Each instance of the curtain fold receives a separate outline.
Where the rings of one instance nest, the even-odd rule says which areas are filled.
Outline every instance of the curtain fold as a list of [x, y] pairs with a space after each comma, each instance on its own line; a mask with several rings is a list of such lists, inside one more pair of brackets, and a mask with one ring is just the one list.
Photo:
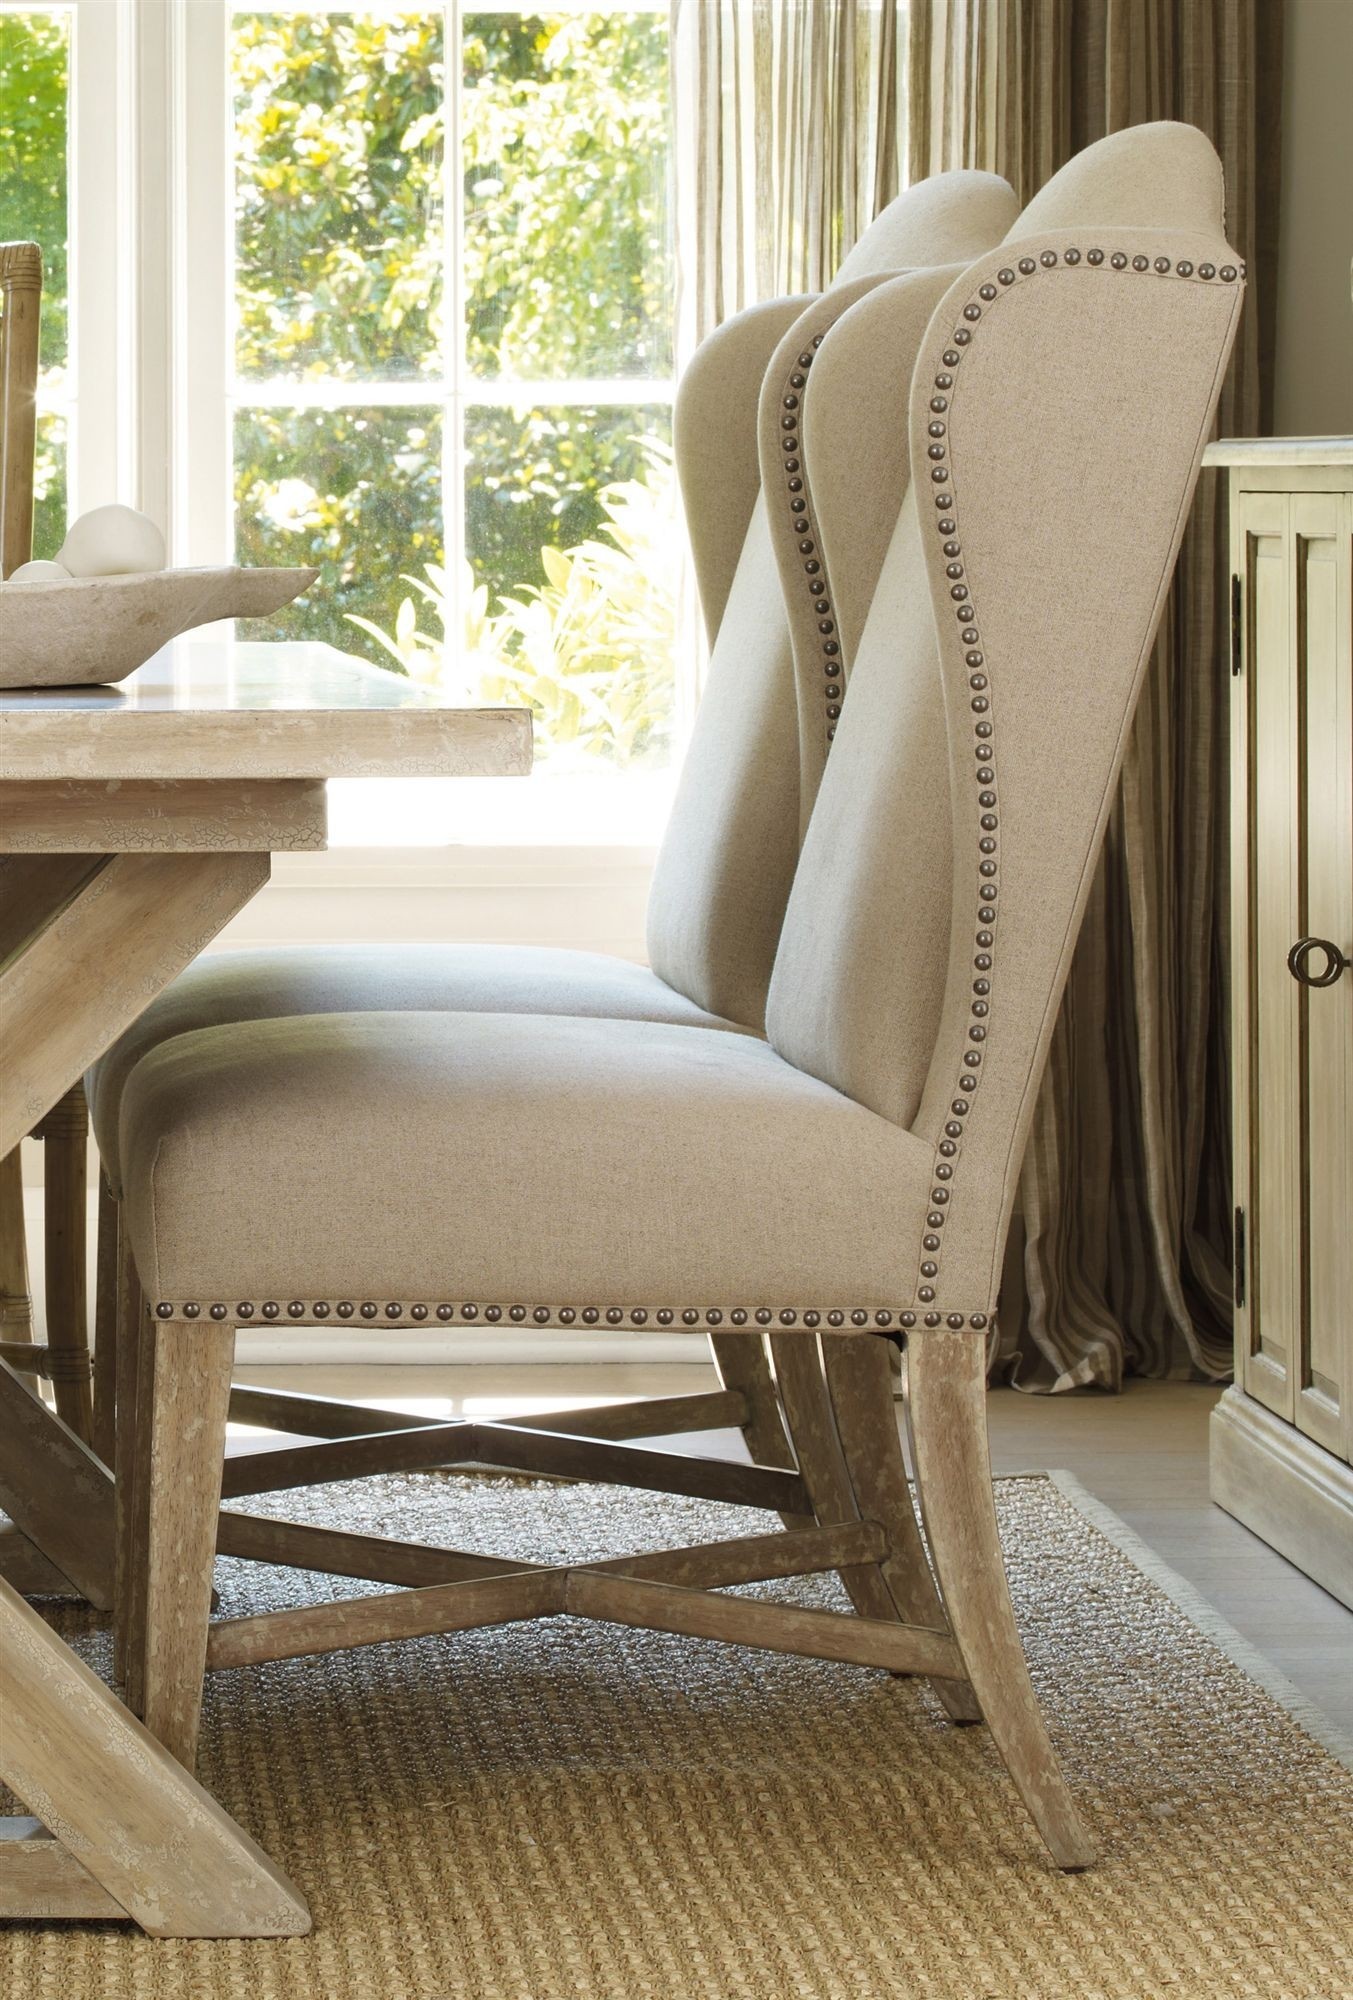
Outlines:
[[[1127, 757], [1118, 802], [1057, 1030], [1021, 1181], [1027, 1312], [1002, 1330], [997, 1367], [1029, 1386], [1060, 1388], [1088, 1382], [1116, 1388], [1126, 1373], [1226, 1375], [1231, 1367], [1226, 824], [1229, 615], [1223, 492], [1213, 476], [1203, 477]], [[1222, 435], [1266, 431], [1271, 409], [1282, 42], [1282, 0], [911, 0], [907, 30], [913, 81], [909, 176], [965, 165], [1001, 171], [1026, 201], [1067, 159], [1099, 137], [1134, 123], [1169, 117], [1198, 125], [1216, 144], [1226, 175], [1228, 236], [1249, 267], [1249, 301], [1217, 418]]]
[[906, 141], [899, 24], [903, 16], [892, 0], [675, 0], [672, 11], [678, 238], [678, 346], [683, 358], [717, 323], [759, 299], [823, 287], [867, 224], [898, 191]]
[[[1220, 435], [1258, 434], [1271, 427], [1284, 0], [752, 0], [676, 0], [679, 234], [686, 345], [753, 298], [820, 285], [898, 184], [962, 166], [1002, 173], [1025, 202], [1079, 149], [1124, 126], [1166, 117], [1195, 124], [1210, 137], [1224, 162], [1228, 237], [1248, 266], [1249, 297], [1217, 417]], [[1125, 763], [1123, 778], [1038, 1103], [1022, 1178], [1023, 1276], [1021, 1307], [1001, 1314], [994, 1368], [1027, 1388], [1118, 1387], [1126, 1374], [1229, 1374], [1231, 1211], [1226, 849], [1229, 616], [1223, 492], [1214, 474], [1203, 476]]]

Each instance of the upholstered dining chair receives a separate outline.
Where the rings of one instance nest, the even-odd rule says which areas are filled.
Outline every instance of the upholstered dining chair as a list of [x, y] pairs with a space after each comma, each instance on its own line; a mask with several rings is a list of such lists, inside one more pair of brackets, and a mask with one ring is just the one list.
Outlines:
[[[19, 1151], [0, 1160], [0, 1353], [16, 1369], [51, 1381], [59, 1414], [87, 1441], [92, 1422], [86, 1288], [86, 1160], [89, 1124], [83, 1087], [77, 1084], [53, 1107], [32, 1135], [44, 1142], [44, 1222], [47, 1342], [34, 1343]], [[36, 242], [0, 242], [0, 578], [6, 578], [32, 555], [37, 395], [43, 259]]]
[[[204, 1669], [562, 1613], [919, 1673], [984, 1720], [1055, 1862], [1079, 1868], [1093, 1853], [1030, 1684], [1002, 1566], [986, 1447], [985, 1365], [1006, 1227], [1035, 1094], [1241, 306], [1243, 272], [1224, 239], [1216, 155], [1191, 134], [1176, 208], [1146, 181], [1131, 199], [1035, 204], [1013, 240], [974, 261], [932, 312], [909, 383], [909, 473], [868, 496], [894, 523], [789, 899], [769, 988], [765, 1038], [670, 1022], [410, 1011], [248, 1021], [181, 1034], [142, 1057], [124, 1087], [120, 1129], [126, 1239], [151, 1306], [141, 1318], [134, 1451], [119, 1471], [124, 1561], [120, 1605], [134, 1701], [177, 1755], [192, 1758]], [[828, 1398], [835, 1485], [810, 1526], [601, 1564], [537, 1567], [220, 1514], [236, 1485], [222, 1458], [235, 1327], [259, 1319], [333, 1315], [381, 1323], [728, 1326], [766, 1334], [778, 1368], [820, 1370]], [[735, 1467], [566, 1437], [468, 1422], [450, 1459], [662, 1487], [805, 1516], [807, 1477], [769, 1466]], [[222, 1549], [421, 1586], [412, 1591], [210, 1624], [211, 1562]], [[869, 1578], [888, 1608], [852, 1616], [721, 1596], [723, 1586], [830, 1569]], [[275, 1488], [370, 1467], [386, 1438], [275, 1453]], [[893, 1415], [886, 1348], [905, 1344], [918, 1528]], [[803, 384], [801, 433], [816, 466], [849, 445], [815, 424], [816, 377]], [[1082, 188], [1116, 187], [1138, 157], [1108, 141]], [[408, 1434], [403, 1464], [434, 1463]]]
[[[223, 954], [199, 962], [150, 1007], [98, 1064], [87, 1083], [103, 1168], [98, 1341], [105, 1363], [114, 1351], [117, 1206], [123, 1182], [117, 1125], [125, 1080], [140, 1057], [172, 1036], [213, 1024], [324, 1013], [435, 1009], [642, 1019], [760, 1034], [775, 946], [799, 846], [801, 792], [817, 782], [821, 762], [801, 773], [795, 673], [813, 672], [818, 711], [835, 708], [843, 685], [824, 571], [809, 558], [814, 590], [782, 595], [777, 564], [799, 563], [810, 538], [791, 426], [796, 391], [825, 331], [844, 310], [892, 273], [920, 266], [962, 266], [1001, 237], [1017, 210], [1009, 185], [994, 176], [959, 171], [908, 189], [866, 230], [824, 295], [772, 300], [725, 322], [702, 346], [682, 379], [676, 411], [677, 460], [712, 659], [671, 822], [659, 857], [648, 913], [649, 968], [591, 952], [458, 944], [277, 949]], [[654, 1417], [661, 1431], [736, 1421], [763, 1462], [792, 1463], [758, 1342], [724, 1330], [712, 1340], [723, 1397], [670, 1400]], [[255, 1390], [238, 1390], [236, 1415], [279, 1428], [368, 1427], [371, 1413]], [[644, 1411], [625, 1406], [578, 1419], [642, 1435]], [[110, 1449], [112, 1381], [100, 1367], [100, 1442]], [[926, 282], [937, 299], [948, 280], [932, 271]]]

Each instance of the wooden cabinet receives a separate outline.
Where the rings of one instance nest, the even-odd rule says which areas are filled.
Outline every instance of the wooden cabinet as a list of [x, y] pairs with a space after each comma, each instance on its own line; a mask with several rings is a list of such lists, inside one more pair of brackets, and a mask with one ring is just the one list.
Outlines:
[[1353, 1605], [1353, 969], [1353, 679], [1353, 439], [1224, 441], [1208, 450], [1207, 464], [1229, 468], [1232, 617], [1231, 802], [1232, 978], [1236, 1380], [1214, 1413], [1211, 1444], [1212, 1498], [1346, 1603]]

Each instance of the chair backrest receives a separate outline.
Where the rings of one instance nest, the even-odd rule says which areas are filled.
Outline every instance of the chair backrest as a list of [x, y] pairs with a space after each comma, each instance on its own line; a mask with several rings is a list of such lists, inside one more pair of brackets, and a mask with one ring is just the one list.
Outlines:
[[0, 579], [31, 558], [32, 542], [40, 308], [43, 268], [40, 247], [32, 242], [0, 242]]
[[[917, 1218], [915, 1301], [929, 1315], [989, 1313], [1028, 1123], [1135, 706], [1237, 324], [1244, 275], [1222, 232], [1220, 168], [1206, 140], [1186, 127], [1125, 132], [1080, 156], [1030, 205], [1054, 222], [1029, 234], [1024, 217], [1005, 246], [978, 259], [939, 304], [923, 341], [910, 386], [911, 472], [870, 613], [789, 904], [768, 1003], [767, 1034], [781, 1054], [925, 1139], [935, 1152], [929, 1209]], [[810, 388], [805, 429], [809, 458], [832, 447], [813, 427]], [[1131, 190], [1132, 221], [1119, 221], [1123, 188]], [[1130, 172], [1139, 144], [1152, 173]], [[908, 280], [893, 287], [903, 310]]]
[[[856, 299], [901, 267], [968, 260], [1008, 227], [1016, 204], [1008, 186], [991, 175], [944, 175], [908, 191], [887, 207], [851, 252], [836, 283], [819, 297], [776, 300], [733, 318], [707, 339], [683, 377], [676, 408], [676, 452], [705, 620], [714, 645], [707, 682], [654, 878], [648, 917], [649, 960], [666, 982], [709, 1010], [750, 1026], [762, 1026], [769, 976], [800, 842], [800, 761], [795, 646], [780, 580], [776, 535], [788, 536], [795, 516], [786, 504], [772, 517], [763, 480], [764, 383], [775, 380]], [[775, 491], [788, 479], [776, 426]]]

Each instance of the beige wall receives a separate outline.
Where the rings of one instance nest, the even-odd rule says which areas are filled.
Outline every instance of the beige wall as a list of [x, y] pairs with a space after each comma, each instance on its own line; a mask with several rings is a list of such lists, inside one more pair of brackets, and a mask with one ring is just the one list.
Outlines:
[[1353, 302], [1350, 298], [1350, 261], [1353, 257], [1353, 0], [1287, 0], [1286, 10], [1275, 433], [1279, 435], [1353, 435]]

